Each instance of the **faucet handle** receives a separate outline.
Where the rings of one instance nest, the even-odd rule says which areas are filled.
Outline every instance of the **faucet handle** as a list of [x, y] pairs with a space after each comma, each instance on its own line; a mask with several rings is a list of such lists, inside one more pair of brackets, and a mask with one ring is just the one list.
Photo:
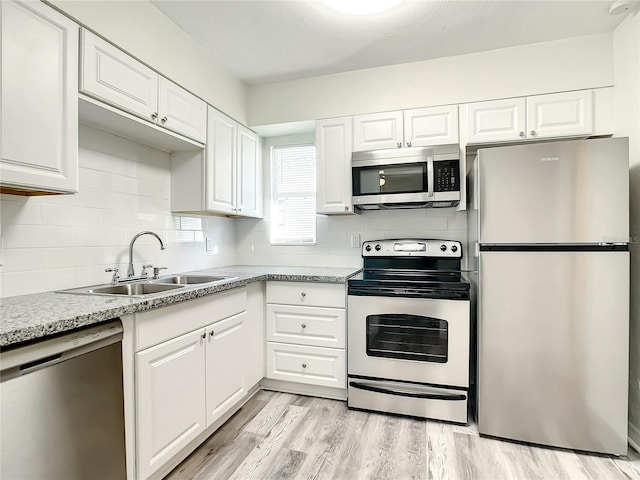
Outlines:
[[159, 278], [159, 274], [160, 270], [164, 270], [168, 268], [166, 267], [153, 267], [154, 274], [153, 277], [154, 279], [158, 279]]
[[151, 264], [147, 264], [149, 265], [143, 265], [142, 268], [141, 276], [148, 276], [148, 273], [145, 271], [149, 268], [153, 268], [154, 266]]
[[119, 280], [119, 276], [118, 274], [119, 268], [116, 266], [113, 267], [105, 269], [105, 272], [113, 272], [113, 275], [111, 280], [111, 284], [116, 285]]

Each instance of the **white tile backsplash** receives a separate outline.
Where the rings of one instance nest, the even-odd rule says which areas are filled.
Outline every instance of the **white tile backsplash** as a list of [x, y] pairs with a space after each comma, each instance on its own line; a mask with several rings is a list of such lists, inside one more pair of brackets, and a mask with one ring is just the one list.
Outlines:
[[[180, 220], [170, 212], [170, 155], [164, 152], [84, 126], [80, 126], [79, 170], [80, 188], [78, 194], [34, 197], [0, 195], [0, 213], [2, 225], [2, 265], [0, 269], [0, 296], [4, 297], [108, 282], [111, 276], [103, 270], [114, 265], [119, 266], [121, 274], [126, 276], [129, 240], [137, 233], [144, 230], [156, 231], [165, 242], [166, 249], [161, 252], [157, 239], [145, 235], [136, 242], [134, 253], [136, 272], [144, 262], [168, 267], [167, 273], [237, 264], [234, 220], [216, 217], [203, 217], [189, 223], [190, 230], [179, 230]], [[211, 252], [205, 251], [205, 238], [211, 238], [214, 248]]]

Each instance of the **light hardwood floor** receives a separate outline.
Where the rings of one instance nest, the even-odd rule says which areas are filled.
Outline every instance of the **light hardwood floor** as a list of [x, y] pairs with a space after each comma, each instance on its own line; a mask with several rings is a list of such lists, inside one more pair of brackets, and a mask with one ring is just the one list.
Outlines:
[[628, 456], [619, 458], [528, 446], [479, 436], [474, 426], [469, 427], [348, 410], [345, 402], [274, 392], [261, 391], [166, 478], [170, 480], [283, 479], [399, 480], [410, 479], [459, 480], [540, 480], [563, 479], [640, 480], [640, 455], [630, 449]]

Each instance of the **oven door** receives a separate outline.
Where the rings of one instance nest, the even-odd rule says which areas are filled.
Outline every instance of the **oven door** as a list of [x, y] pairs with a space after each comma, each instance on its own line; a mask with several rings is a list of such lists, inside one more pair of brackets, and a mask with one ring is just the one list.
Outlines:
[[348, 375], [354, 376], [421, 383], [454, 387], [469, 388], [469, 360], [470, 324], [469, 301], [457, 300], [413, 298], [399, 298], [349, 295], [348, 300]]

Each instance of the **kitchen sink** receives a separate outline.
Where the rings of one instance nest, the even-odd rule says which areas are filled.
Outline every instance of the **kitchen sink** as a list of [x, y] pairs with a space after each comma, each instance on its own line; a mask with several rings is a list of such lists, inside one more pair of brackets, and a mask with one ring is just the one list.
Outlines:
[[152, 283], [157, 284], [167, 284], [186, 285], [190, 285], [212, 283], [230, 279], [234, 277], [224, 276], [191, 275], [174, 275], [172, 276], [162, 277], [156, 280], [153, 280]]
[[145, 283], [128, 283], [130, 284], [107, 285], [102, 285], [91, 287], [86, 287], [64, 290], [58, 293], [72, 293], [93, 295], [127, 296], [131, 297], [146, 296], [184, 288], [184, 285], [159, 284]]

